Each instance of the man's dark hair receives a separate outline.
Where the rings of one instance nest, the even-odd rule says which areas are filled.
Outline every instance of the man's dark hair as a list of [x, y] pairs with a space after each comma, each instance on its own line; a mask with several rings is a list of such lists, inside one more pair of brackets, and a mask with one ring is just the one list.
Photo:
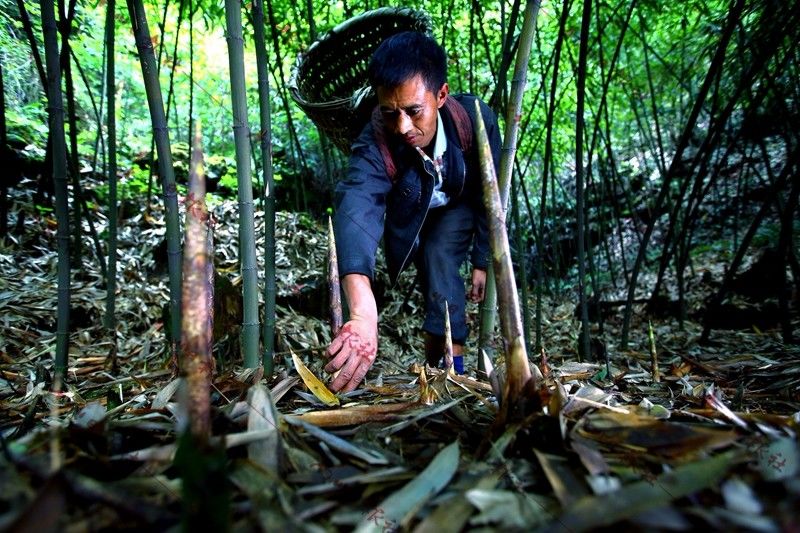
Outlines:
[[392, 89], [397, 87], [418, 74], [423, 78], [426, 88], [434, 93], [440, 89], [446, 80], [446, 53], [438, 43], [425, 33], [412, 31], [407, 31], [395, 35], [385, 40], [374, 53], [368, 69], [368, 75], [370, 83], [374, 88], [381, 87]]

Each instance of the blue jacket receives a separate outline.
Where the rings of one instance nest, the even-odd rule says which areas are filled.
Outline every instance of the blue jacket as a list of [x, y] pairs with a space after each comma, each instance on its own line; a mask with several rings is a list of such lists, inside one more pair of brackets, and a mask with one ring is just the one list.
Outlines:
[[[355, 273], [363, 274], [374, 280], [376, 251], [382, 236], [385, 236], [385, 252], [390, 280], [393, 285], [412, 259], [414, 244], [425, 220], [433, 191], [434, 177], [425, 170], [418, 154], [400, 140], [387, 135], [387, 142], [397, 169], [394, 182], [390, 179], [373, 131], [373, 125], [369, 122], [353, 144], [347, 177], [338, 183], [335, 193], [336, 214], [334, 223], [340, 276]], [[454, 96], [464, 107], [473, 125], [473, 141], [466, 162], [453, 121], [444, 107], [440, 108], [448, 146], [445, 155], [445, 174], [442, 189], [450, 199], [445, 208], [458, 202], [468, 202], [472, 209], [476, 230], [470, 257], [473, 267], [486, 270], [488, 264], [489, 252], [487, 224], [482, 191], [476, 132], [474, 95]], [[496, 171], [499, 165], [500, 139], [496, 115], [481, 101], [481, 111], [490, 142]]]

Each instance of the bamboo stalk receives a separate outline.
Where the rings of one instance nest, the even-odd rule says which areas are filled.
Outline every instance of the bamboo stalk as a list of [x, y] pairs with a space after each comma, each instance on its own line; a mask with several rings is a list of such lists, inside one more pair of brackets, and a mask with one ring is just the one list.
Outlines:
[[177, 351], [180, 339], [181, 316], [181, 256], [180, 231], [177, 195], [168, 129], [166, 121], [155, 56], [142, 0], [126, 0], [139, 55], [158, 156], [158, 171], [161, 179], [166, 215], [166, 231], [170, 297], [171, 348], [173, 357], [177, 357]]
[[[188, 82], [189, 90], [187, 106], [188, 106], [186, 121], [187, 123], [187, 139], [191, 142], [193, 126], [194, 98], [194, 41], [193, 18], [195, 6], [193, 0], [189, 0], [188, 27], [189, 36], [188, 51]], [[181, 136], [178, 131], [178, 136]]]
[[581, 325], [581, 331], [578, 348], [579, 362], [584, 358], [591, 359], [590, 344], [590, 334], [586, 293], [586, 280], [585, 207], [583, 147], [584, 131], [584, 116], [586, 68], [592, 0], [584, 0], [581, 26], [577, 80], [577, 89], [575, 143], [575, 164], [577, 248], [579, 302]]
[[[161, 66], [165, 40], [164, 38], [166, 21], [170, 4], [170, 0], [165, 0], [160, 23], [157, 23], [158, 31], [158, 50], [157, 59], [154, 65], [157, 73]], [[151, 140], [150, 153], [150, 161], [149, 165], [150, 173], [148, 181], [146, 213], [150, 213], [150, 204], [152, 193], [153, 171], [155, 167], [155, 149], [156, 140], [155, 133]], [[191, 146], [193, 132], [190, 130], [188, 145]], [[165, 126], [167, 122], [165, 117]]]
[[[69, 129], [68, 169], [71, 178], [73, 202], [72, 206], [74, 215], [72, 219], [73, 223], [73, 245], [71, 249], [71, 260], [78, 269], [82, 267], [83, 245], [82, 238], [83, 234], [82, 227], [82, 197], [79, 179], [79, 160], [77, 133], [77, 116], [76, 112], [74, 82], [72, 75], [71, 63], [68, 50], [70, 49], [69, 39], [70, 27], [62, 28], [61, 41], [61, 48], [67, 52], [63, 67], [64, 86], [67, 108], [67, 122]], [[106, 270], [102, 266], [100, 270]]]
[[482, 175], [482, 182], [489, 229], [489, 237], [500, 311], [501, 331], [506, 344], [506, 356], [507, 374], [503, 394], [503, 403], [505, 407], [521, 398], [522, 390], [531, 378], [531, 372], [523, 339], [518, 298], [505, 223], [505, 211], [501, 202], [499, 189], [495, 177], [495, 170], [492, 160], [491, 150], [479, 103], [476, 99], [477, 133]]
[[233, 112], [239, 207], [239, 241], [240, 265], [243, 282], [243, 317], [241, 337], [241, 347], [245, 367], [253, 368], [259, 365], [258, 351], [259, 347], [258, 285], [254, 228], [254, 207], [252, 193], [251, 162], [249, 138], [250, 132], [247, 115], [244, 67], [244, 58], [240, 2], [233, 0], [226, 0], [225, 5], [228, 51], [231, 83], [231, 96]]
[[[517, 175], [517, 179], [513, 180], [512, 186], [511, 205], [512, 220], [514, 231], [513, 235], [515, 242], [516, 256], [519, 272], [519, 277], [521, 281], [520, 291], [523, 331], [525, 332], [526, 348], [529, 352], [533, 351], [530, 341], [531, 324], [530, 317], [528, 285], [528, 279], [525, 248], [523, 244], [523, 237], [520, 219], [519, 194], [519, 185], [523, 178], [521, 175]], [[531, 230], [535, 232], [535, 227]]]
[[331, 218], [329, 216], [328, 221], [328, 274], [329, 298], [331, 329], [331, 338], [336, 338], [343, 325], [343, 315], [342, 308], [341, 289], [339, 276], [335, 237]]
[[49, 131], [52, 143], [52, 158], [55, 195], [55, 210], [57, 225], [58, 260], [57, 267], [57, 317], [56, 348], [54, 369], [57, 376], [62, 379], [66, 372], [68, 355], [70, 299], [70, 247], [66, 147], [64, 127], [64, 113], [61, 89], [61, 71], [59, 57], [54, 2], [50, 0], [41, 0], [42, 23], [45, 47], [45, 59], [47, 67], [47, 84]]
[[117, 236], [117, 189], [116, 130], [116, 123], [115, 108], [116, 104], [115, 83], [115, 20], [116, 0], [107, 0], [106, 30], [106, 52], [107, 56], [106, 79], [107, 104], [108, 108], [106, 119], [108, 140], [107, 145], [107, 167], [109, 188], [108, 193], [108, 255], [106, 285], [107, 289], [106, 300], [105, 326], [108, 330], [112, 346], [111, 350], [112, 368], [115, 366], [117, 349], [115, 307], [116, 297], [116, 272]]
[[[5, 158], [5, 152], [7, 148], [7, 133], [5, 109], [5, 95], [3, 77], [3, 73], [2, 58], [0, 58], [0, 157]], [[6, 180], [0, 180], [0, 242], [4, 242], [7, 235], [8, 227], [7, 217], [8, 213], [7, 193], [8, 185]]]
[[210, 322], [208, 303], [211, 297], [208, 280], [208, 265], [210, 261], [207, 243], [207, 232], [208, 214], [205, 202], [205, 190], [201, 131], [198, 124], [196, 129], [189, 176], [189, 192], [186, 199], [186, 233], [184, 247], [183, 276], [182, 350], [181, 366], [186, 379], [188, 393], [186, 410], [189, 414], [191, 434], [200, 441], [205, 443], [211, 434], [210, 397], [213, 362], [210, 348], [213, 326]]
[[263, 363], [265, 376], [270, 376], [273, 370], [274, 346], [276, 319], [275, 240], [275, 189], [273, 173], [271, 141], [272, 137], [271, 126], [271, 112], [268, 67], [268, 57], [265, 45], [263, 0], [254, 0], [253, 5], [253, 14], [254, 36], [257, 66], [260, 119], [260, 144], [264, 185], [262, 198], [264, 213], [264, 231], [265, 247], [264, 252], [265, 286], [264, 290], [265, 308], [265, 318], [262, 338], [263, 346]]
[[[104, 153], [103, 166], [103, 172], [107, 172], [105, 157], [105, 142], [103, 138], [103, 129], [101, 125], [103, 115], [96, 105], [92, 92], [90, 83], [73, 49], [69, 48], [69, 53], [82, 81], [96, 118], [97, 124], [91, 168], [96, 169], [99, 147], [102, 143]], [[86, 220], [98, 265], [100, 269], [104, 286], [106, 285], [108, 276], [106, 262], [100, 243], [100, 238], [95, 227], [94, 220], [91, 216], [92, 212], [88, 207], [85, 195], [79, 181], [74, 181], [77, 192], [74, 196], [80, 205], [82, 216]], [[100, 76], [101, 80], [106, 78], [106, 62], [104, 58], [102, 71]], [[104, 106], [104, 91], [101, 90], [100, 107]], [[104, 42], [103, 56], [105, 59], [107, 50]], [[81, 261], [72, 261], [79, 265]], [[62, 62], [64, 56], [62, 52]]]

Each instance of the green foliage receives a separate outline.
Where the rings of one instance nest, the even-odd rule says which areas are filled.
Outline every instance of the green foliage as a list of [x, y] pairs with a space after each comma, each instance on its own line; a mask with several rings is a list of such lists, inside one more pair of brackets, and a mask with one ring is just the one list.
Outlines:
[[[16, 2], [12, 0], [0, 0], [0, 61], [3, 65], [3, 73], [6, 103], [7, 111], [19, 109], [32, 103], [40, 104], [43, 100], [44, 94], [23, 27]], [[38, 2], [25, 3], [29, 15], [36, 24], [40, 18]], [[44, 62], [43, 53], [42, 35], [40, 31], [34, 31], [34, 36]]]
[[206, 175], [211, 179], [219, 179], [218, 186], [226, 191], [233, 192], [237, 191], [237, 180], [235, 163], [235, 159], [231, 157], [219, 155], [211, 155], [205, 159], [205, 167]]
[[[637, 0], [609, 81], [612, 58], [622, 33], [630, 2], [599, 2], [593, 8], [587, 73], [586, 152], [592, 153], [592, 180], [610, 181], [613, 170], [621, 180], [615, 191], [637, 180], [644, 185], [632, 198], [635, 211], [652, 201], [663, 176], [662, 165], [669, 162], [698, 89], [706, 73], [730, 8], [729, 2], [701, 0], [667, 3], [650, 0]], [[230, 88], [222, 2], [194, 1], [191, 25], [187, 9], [179, 29], [178, 2], [170, 2], [164, 17], [164, 0], [145, 2], [156, 55], [161, 55], [160, 78], [165, 107], [173, 74], [168, 121], [176, 173], [183, 181], [188, 171], [189, 107], [191, 94], [192, 119], [202, 125], [206, 170], [225, 193], [236, 191]], [[544, 162], [544, 126], [549, 108], [553, 105], [552, 156], [548, 173], [557, 180], [549, 185], [547, 226], [561, 232], [574, 209], [575, 73], [578, 51], [581, 2], [570, 2], [554, 101], [550, 97], [555, 48], [563, 1], [541, 4], [527, 81], [517, 155], [533, 213], [539, 208]], [[286, 107], [287, 82], [296, 56], [313, 41], [306, 4], [276, 0], [271, 3], [275, 22], [265, 24], [270, 71], [272, 146], [276, 184], [290, 195], [309, 183], [329, 184], [317, 129], [290, 99]], [[503, 43], [522, 26], [508, 27], [512, 4], [478, 0], [466, 3], [434, 3], [417, 1], [401, 5], [427, 10], [434, 22], [434, 36], [448, 49], [450, 89], [454, 92], [470, 92], [488, 100], [497, 89], [503, 58]], [[120, 182], [121, 196], [142, 195], [147, 189], [149, 175], [131, 162], [147, 159], [151, 149], [151, 124], [126, 5], [118, 2], [116, 37], [117, 120], [120, 168], [128, 172]], [[6, 87], [9, 138], [43, 148], [46, 141], [46, 103], [14, 0], [0, 0], [0, 54]], [[99, 126], [96, 108], [101, 104], [104, 63], [103, 25], [106, 3], [78, 3], [71, 41], [75, 55], [88, 80], [85, 85], [74, 67], [80, 156], [92, 160]], [[740, 27], [726, 55], [726, 69], [717, 81], [716, 109], [735, 91], [742, 69], [752, 61], [774, 16], [765, 4], [749, 3]], [[256, 169], [260, 169], [258, 99], [252, 24], [247, 3], [244, 8], [245, 71], [251, 143]], [[362, 10], [363, 4], [312, 2], [313, 22], [318, 35]], [[711, 117], [712, 103], [702, 111], [694, 146], [701, 144]], [[26, 4], [34, 24], [34, 37], [41, 49], [40, 9], [35, 2]], [[771, 100], [759, 107], [778, 115], [797, 102]], [[786, 69], [773, 83], [790, 88], [796, 69]], [[623, 216], [633, 215], [623, 198], [618, 206]], [[756, 241], [778, 238], [762, 229]], [[340, 157], [334, 166], [343, 173], [347, 162]], [[190, 56], [189, 31], [193, 32], [194, 53]], [[505, 108], [496, 105], [502, 124]], [[513, 54], [504, 64], [513, 68]], [[602, 217], [612, 216], [607, 205]]]
[[47, 122], [47, 114], [38, 104], [30, 103], [18, 110], [13, 107], [6, 108], [7, 132], [8, 140], [10, 144], [23, 147], [31, 144], [40, 147], [46, 146], [48, 129]]

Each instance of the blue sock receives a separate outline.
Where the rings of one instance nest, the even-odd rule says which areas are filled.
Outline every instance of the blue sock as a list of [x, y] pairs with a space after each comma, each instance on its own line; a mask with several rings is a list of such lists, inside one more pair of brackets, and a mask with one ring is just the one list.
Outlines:
[[464, 374], [463, 356], [459, 355], [453, 355], [453, 366], [455, 373], [460, 375]]

